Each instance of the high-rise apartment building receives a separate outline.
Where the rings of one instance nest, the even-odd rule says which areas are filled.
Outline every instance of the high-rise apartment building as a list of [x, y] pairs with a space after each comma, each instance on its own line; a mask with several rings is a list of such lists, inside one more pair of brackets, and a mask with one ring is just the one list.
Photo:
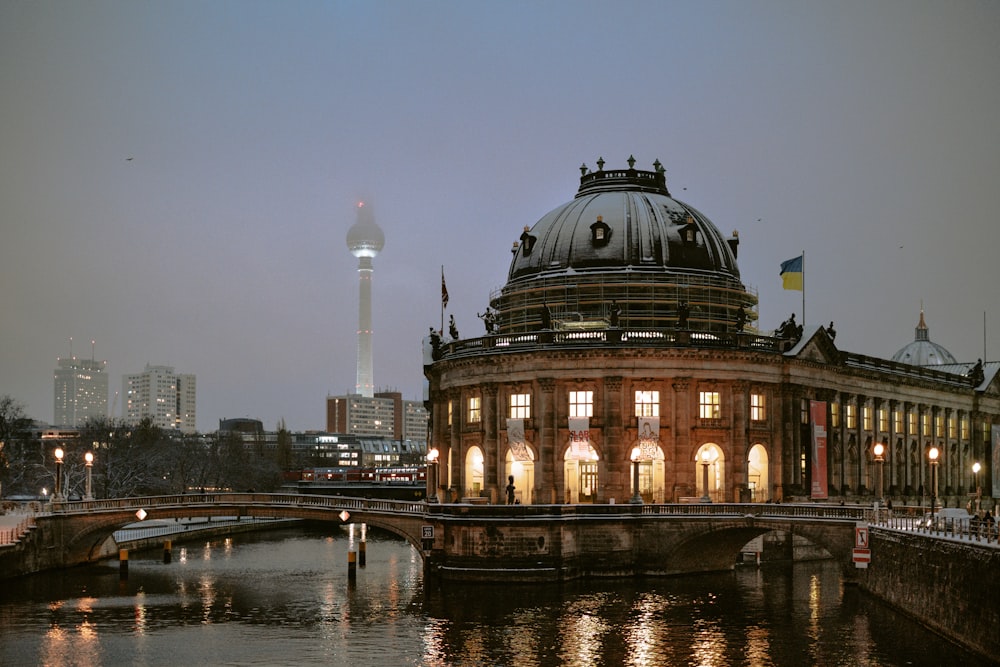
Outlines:
[[123, 417], [127, 422], [136, 423], [147, 417], [151, 419], [154, 425], [166, 429], [177, 430], [184, 433], [194, 433], [196, 429], [196, 383], [194, 374], [176, 374], [173, 367], [165, 366], [155, 366], [147, 364], [143, 373], [123, 376]]
[[341, 396], [327, 396], [327, 432], [365, 436], [382, 437], [395, 440], [410, 441], [420, 446], [426, 445], [428, 412], [421, 401], [404, 401], [399, 392], [378, 392], [372, 397], [366, 397], [359, 394], [353, 394]]
[[57, 359], [57, 367], [54, 372], [54, 424], [60, 426], [79, 426], [92, 418], [106, 418], [108, 414], [108, 390], [107, 361], [100, 361], [72, 357]]

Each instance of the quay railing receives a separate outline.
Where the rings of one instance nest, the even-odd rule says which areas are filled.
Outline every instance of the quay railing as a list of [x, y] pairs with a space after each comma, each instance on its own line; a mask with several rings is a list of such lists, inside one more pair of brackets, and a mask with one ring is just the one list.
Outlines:
[[884, 509], [878, 512], [870, 511], [872, 524], [885, 528], [936, 537], [957, 538], [961, 540], [1000, 546], [1000, 527], [997, 523], [975, 518], [971, 520], [940, 518], [933, 520], [926, 516], [919, 516], [911, 514], [897, 514]]

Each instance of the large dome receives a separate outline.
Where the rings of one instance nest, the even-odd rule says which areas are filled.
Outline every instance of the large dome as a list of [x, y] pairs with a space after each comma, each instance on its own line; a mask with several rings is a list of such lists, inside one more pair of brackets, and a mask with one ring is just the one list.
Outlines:
[[629, 169], [604, 171], [604, 159], [597, 160], [597, 172], [582, 166], [579, 190], [574, 199], [552, 210], [532, 226], [526, 226], [514, 248], [506, 286], [490, 300], [499, 313], [500, 331], [510, 332], [534, 329], [542, 325], [540, 310], [544, 304], [556, 321], [584, 327], [588, 321], [597, 326], [610, 321], [610, 309], [621, 309], [622, 326], [645, 328], [675, 327], [729, 331], [739, 321], [752, 320], [756, 298], [741, 284], [736, 258], [739, 236], [724, 237], [710, 220], [694, 207], [673, 198], [667, 188], [664, 168], [657, 159], [651, 172], [634, 169], [635, 158], [628, 158]]
[[897, 351], [892, 357], [892, 361], [919, 366], [931, 366], [958, 363], [954, 356], [945, 348], [929, 339], [929, 330], [925, 322], [923, 310], [921, 310], [919, 322], [915, 330], [915, 340]]
[[654, 172], [628, 170], [587, 172], [583, 174], [578, 192], [573, 200], [558, 207], [543, 217], [530, 229], [526, 227], [511, 265], [508, 280], [513, 281], [568, 271], [623, 269], [644, 272], [662, 272], [666, 269], [679, 269], [686, 273], [703, 271], [739, 278], [735, 254], [737, 236], [725, 241], [718, 229], [701, 213], [690, 205], [672, 198], [667, 188], [664, 170], [657, 160]]

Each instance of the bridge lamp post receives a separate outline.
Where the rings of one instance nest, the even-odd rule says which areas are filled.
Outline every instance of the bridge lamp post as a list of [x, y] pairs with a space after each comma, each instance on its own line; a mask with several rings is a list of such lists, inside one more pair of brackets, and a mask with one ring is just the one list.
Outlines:
[[56, 464], [55, 483], [54, 492], [52, 498], [52, 502], [62, 502], [62, 468], [64, 453], [64, 449], [57, 447], [53, 452]]
[[92, 471], [94, 458], [94, 454], [88, 451], [85, 455], [86, 479], [86, 490], [84, 500], [88, 501], [93, 500], [92, 487]]
[[427, 452], [427, 463], [428, 483], [427, 502], [438, 503], [437, 492], [437, 467], [439, 456], [439, 449], [433, 448]]
[[928, 452], [928, 456], [930, 465], [931, 479], [931, 514], [932, 522], [934, 517], [936, 504], [937, 484], [937, 470], [939, 451], [937, 448], [932, 446]]
[[883, 478], [884, 456], [885, 448], [882, 442], [877, 442], [873, 448], [873, 452], [878, 469], [876, 492], [876, 504], [883, 504]]
[[641, 455], [641, 451], [639, 447], [634, 447], [631, 452], [632, 469], [633, 477], [633, 494], [630, 503], [635, 504], [642, 504], [643, 502], [640, 491], [639, 474], [639, 467]]
[[703, 495], [700, 502], [710, 503], [711, 499], [709, 493], [709, 469], [711, 453], [708, 449], [704, 449], [701, 455], [703, 468], [702, 473]]
[[972, 470], [974, 474], [974, 479], [976, 498], [976, 507], [977, 515], [980, 510], [981, 496], [981, 488], [979, 485], [978, 476], [981, 466], [978, 461], [973, 463]]

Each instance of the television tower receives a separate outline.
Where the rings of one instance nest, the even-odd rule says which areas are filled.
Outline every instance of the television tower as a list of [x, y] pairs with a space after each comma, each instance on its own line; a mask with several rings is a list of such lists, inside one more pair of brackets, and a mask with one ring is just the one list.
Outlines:
[[384, 234], [375, 221], [371, 206], [362, 200], [357, 206], [357, 220], [349, 230], [347, 236], [347, 245], [352, 254], [358, 259], [359, 289], [359, 319], [358, 328], [356, 393], [371, 398], [374, 394], [372, 334], [371, 286], [373, 270], [373, 259], [384, 246]]

